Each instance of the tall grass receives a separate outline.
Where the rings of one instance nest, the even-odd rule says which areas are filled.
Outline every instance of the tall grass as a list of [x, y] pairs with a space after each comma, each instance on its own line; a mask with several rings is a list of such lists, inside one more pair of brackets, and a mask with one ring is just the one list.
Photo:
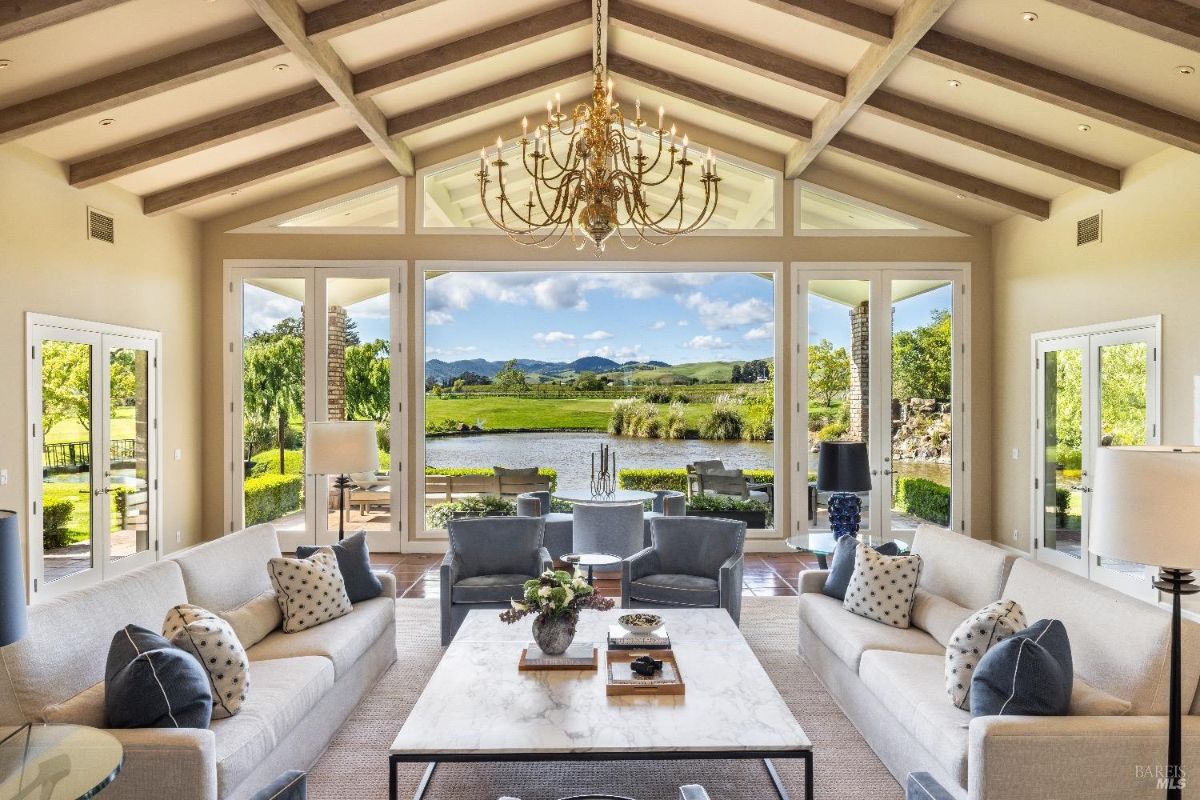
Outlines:
[[661, 438], [668, 439], [683, 439], [686, 435], [686, 429], [683, 403], [676, 400], [671, 403], [666, 413], [661, 430]]
[[738, 403], [734, 398], [727, 394], [723, 394], [715, 398], [711, 413], [701, 422], [700, 433], [701, 438], [715, 440], [729, 440], [742, 438], [744, 422]]
[[614, 401], [607, 431], [611, 434], [647, 438], [658, 438], [662, 435], [663, 423], [658, 408], [652, 404], [638, 398], [631, 398]]

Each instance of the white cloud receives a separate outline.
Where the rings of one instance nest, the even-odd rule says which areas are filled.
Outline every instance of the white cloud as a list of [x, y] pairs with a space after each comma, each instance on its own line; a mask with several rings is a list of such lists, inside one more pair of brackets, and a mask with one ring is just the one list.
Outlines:
[[474, 346], [459, 346], [448, 348], [443, 348], [427, 346], [426, 351], [427, 356], [432, 356], [442, 358], [455, 358], [474, 353], [478, 351], [478, 347]]
[[592, 350], [583, 350], [578, 353], [578, 357], [598, 356], [620, 362], [636, 361], [643, 362], [650, 359], [641, 353], [641, 345], [615, 347], [606, 345]]
[[599, 329], [583, 335], [582, 338], [586, 340], [595, 341], [603, 340], [613, 338], [614, 334], [600, 329]]
[[703, 326], [710, 330], [728, 329], [745, 325], [761, 324], [773, 321], [774, 314], [771, 305], [758, 298], [752, 298], [735, 303], [710, 297], [698, 291], [677, 299], [683, 306], [697, 313]]
[[686, 327], [689, 325], [689, 321], [685, 319], [679, 319], [676, 324], [680, 327]]
[[440, 326], [450, 324], [454, 321], [453, 315], [448, 312], [440, 310], [431, 310], [426, 313], [426, 324], [429, 326]]
[[751, 329], [744, 334], [743, 338], [748, 341], [773, 339], [774, 333], [774, 323], [770, 322]]
[[575, 335], [561, 331], [550, 331], [548, 332], [538, 332], [533, 335], [533, 339], [539, 343], [544, 345], [562, 343], [573, 343], [576, 339]]
[[244, 305], [245, 330], [252, 332], [269, 330], [282, 320], [290, 317], [301, 318], [301, 302], [279, 294], [248, 285], [245, 290]]
[[710, 335], [698, 335], [689, 340], [684, 346], [691, 349], [700, 350], [714, 350], [727, 349], [733, 345], [723, 340], [720, 336]]
[[654, 331], [661, 330], [665, 328], [667, 324], [665, 321], [660, 320], [655, 322], [650, 326], [650, 330]]

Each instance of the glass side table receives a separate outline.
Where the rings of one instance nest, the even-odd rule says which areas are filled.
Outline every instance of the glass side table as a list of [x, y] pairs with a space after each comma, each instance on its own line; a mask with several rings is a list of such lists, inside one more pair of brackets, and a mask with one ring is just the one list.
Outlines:
[[587, 566], [587, 582], [589, 586], [594, 586], [594, 568], [598, 566], [613, 566], [622, 562], [622, 558], [614, 555], [597, 553], [584, 553], [580, 554], [566, 554], [561, 557], [563, 562], [579, 567]]
[[0, 800], [82, 800], [96, 796], [116, 778], [123, 764], [123, 749], [121, 743], [108, 732], [80, 725], [37, 723], [15, 728], [0, 728], [0, 794]]
[[[799, 553], [809, 553], [817, 557], [819, 569], [828, 569], [828, 557], [835, 551], [836, 541], [831, 531], [796, 535], [789, 538], [786, 543], [789, 548]], [[907, 554], [909, 550], [909, 544], [899, 539], [866, 534], [860, 531], [856, 538], [861, 542], [873, 546], [878, 546], [886, 541], [891, 541], [896, 544], [901, 554]]]

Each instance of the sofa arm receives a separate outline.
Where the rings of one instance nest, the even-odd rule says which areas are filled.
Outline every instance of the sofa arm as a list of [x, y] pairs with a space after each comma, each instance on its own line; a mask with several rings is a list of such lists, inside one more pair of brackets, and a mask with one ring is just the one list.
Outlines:
[[[970, 724], [968, 800], [1027, 800], [1056, 797], [1077, 797], [1092, 800], [1157, 800], [1164, 795], [1158, 781], [1165, 776], [1168, 718], [1164, 716], [1135, 716], [1117, 717], [1095, 716], [1015, 717], [990, 716], [974, 718]], [[1186, 777], [1200, 776], [1200, 717], [1183, 715], [1183, 771]]]
[[397, 584], [396, 577], [392, 572], [379, 571], [374, 573], [382, 584], [383, 590], [381, 596], [395, 599], [397, 595]]
[[440, 586], [444, 589], [448, 588], [459, 580], [461, 571], [461, 561], [453, 550], [448, 550], [445, 554], [443, 560], [440, 565], [439, 576], [441, 581]]
[[554, 570], [554, 561], [547, 548], [543, 546], [538, 550], [537, 559], [538, 572], [534, 574], [538, 576], [545, 572]]
[[658, 552], [652, 547], [642, 549], [623, 560], [622, 567], [622, 578], [632, 582], [640, 579], [648, 575], [660, 573], [661, 569]]
[[120, 741], [124, 751], [122, 768], [116, 779], [103, 793], [105, 800], [140, 800], [151, 797], [168, 797], [172, 800], [216, 800], [218, 796], [214, 732], [207, 729], [140, 728], [136, 729], [111, 729], [107, 731]]
[[829, 574], [829, 570], [802, 570], [799, 574], [797, 589], [799, 594], [812, 593], [820, 593]]

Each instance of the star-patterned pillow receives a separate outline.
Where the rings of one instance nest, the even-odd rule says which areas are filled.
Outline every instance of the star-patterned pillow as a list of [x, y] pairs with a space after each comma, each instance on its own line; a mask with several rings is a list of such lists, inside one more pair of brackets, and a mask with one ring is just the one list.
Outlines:
[[249, 690], [249, 662], [245, 651], [229, 623], [212, 612], [191, 604], [180, 604], [169, 611], [163, 623], [163, 636], [174, 645], [192, 654], [202, 665], [208, 676], [212, 693], [212, 720], [230, 717], [239, 712]]
[[1023, 611], [1020, 605], [1014, 601], [1000, 600], [987, 605], [963, 621], [953, 633], [947, 645], [945, 668], [946, 689], [955, 706], [961, 709], [970, 710], [969, 696], [973, 675], [980, 661], [989, 648], [1027, 627]]
[[322, 623], [349, 613], [352, 607], [332, 548], [322, 547], [315, 553], [304, 559], [281, 557], [273, 558], [268, 561], [268, 571], [283, 617], [283, 631], [289, 634], [312, 628]]
[[854, 570], [846, 591], [842, 607], [852, 613], [898, 628], [910, 628], [911, 612], [923, 561], [919, 555], [887, 556], [860, 542], [856, 548]]

